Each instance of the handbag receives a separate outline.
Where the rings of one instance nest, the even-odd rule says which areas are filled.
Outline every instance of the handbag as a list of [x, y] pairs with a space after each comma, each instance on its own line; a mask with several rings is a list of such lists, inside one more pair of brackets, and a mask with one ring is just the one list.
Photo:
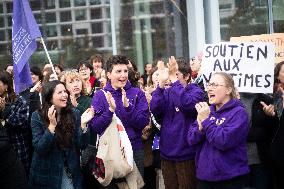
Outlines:
[[[93, 174], [98, 181], [99, 181], [101, 185], [105, 186], [109, 185], [113, 178], [121, 178], [125, 177], [132, 172], [134, 164], [132, 146], [124, 127], [122, 123], [118, 117], [114, 113], [111, 122], [104, 132], [99, 138], [98, 142], [97, 151], [94, 169]], [[105, 93], [106, 95], [105, 91], [101, 90]]]

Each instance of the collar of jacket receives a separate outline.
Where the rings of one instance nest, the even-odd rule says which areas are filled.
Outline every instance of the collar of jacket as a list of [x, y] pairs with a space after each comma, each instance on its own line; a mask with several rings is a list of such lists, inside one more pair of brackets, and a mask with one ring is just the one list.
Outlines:
[[[107, 91], [111, 92], [113, 94], [120, 94], [121, 96], [121, 89], [120, 88], [116, 90], [113, 88], [110, 81], [108, 81], [104, 89]], [[131, 88], [131, 85], [129, 81], [127, 81], [126, 85], [123, 87], [125, 91], [126, 91]]]

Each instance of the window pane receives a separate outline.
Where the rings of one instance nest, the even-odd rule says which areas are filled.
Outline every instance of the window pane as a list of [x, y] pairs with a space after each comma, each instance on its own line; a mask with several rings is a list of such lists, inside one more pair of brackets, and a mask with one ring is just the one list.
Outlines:
[[274, 27], [274, 32], [279, 33], [283, 33], [284, 31], [284, 1], [282, 0], [274, 0], [273, 3], [273, 11]]
[[93, 23], [92, 26], [92, 33], [102, 33], [103, 32], [103, 28], [102, 23]]
[[76, 31], [77, 35], [84, 35], [82, 34], [87, 35], [88, 34], [88, 30], [86, 29], [77, 29]]
[[12, 38], [12, 29], [8, 29], [8, 35], [10, 41]]
[[163, 7], [163, 2], [154, 2], [156, 3], [152, 3], [150, 8], [150, 12], [153, 14], [154, 13], [155, 14], [159, 14], [164, 12]]
[[7, 47], [7, 46], [3, 44], [0, 44], [0, 54], [6, 54], [6, 50], [8, 49], [6, 49]]
[[93, 48], [96, 48], [103, 47], [103, 42], [102, 37], [93, 37], [92, 40], [93, 44]]
[[63, 39], [62, 41], [62, 44], [63, 48], [64, 48], [73, 44], [73, 39], [71, 38], [67, 39]]
[[10, 16], [7, 16], [8, 22], [8, 26], [12, 26], [12, 16], [8, 15]]
[[0, 41], [5, 41], [5, 31], [4, 30], [0, 30]]
[[63, 11], [65, 12], [60, 12], [60, 21], [62, 22], [71, 21], [72, 19], [71, 15], [71, 11]]
[[61, 34], [64, 36], [72, 35], [72, 25], [62, 25], [61, 28]]
[[6, 2], [7, 12], [8, 13], [12, 13], [13, 11], [13, 6], [12, 2]]
[[70, 0], [59, 0], [59, 4], [60, 8], [70, 7]]
[[42, 16], [39, 12], [39, 14], [34, 14], [35, 19], [38, 24], [41, 24], [42, 22]]
[[49, 23], [56, 23], [56, 14], [54, 13], [46, 13], [46, 22]]
[[268, 26], [267, 1], [250, 1], [246, 0], [242, 1], [229, 1], [219, 0], [220, 23], [221, 35], [221, 39], [224, 41], [229, 41], [230, 37], [247, 36], [251, 35], [264, 34], [268, 32]]
[[47, 49], [52, 50], [53, 50], [58, 48], [58, 42], [53, 40], [48, 40], [46, 45], [47, 47]]
[[101, 9], [97, 8], [98, 9], [91, 9], [91, 19], [101, 19], [102, 17], [102, 13]]
[[82, 20], [86, 20], [86, 10], [76, 10], [75, 13], [75, 20], [78, 21]]
[[4, 21], [4, 17], [1, 16], [0, 19], [0, 27], [4, 27], [5, 25]]
[[110, 35], [108, 35], [108, 47], [112, 47], [112, 36]]
[[110, 18], [110, 8], [108, 7], [106, 8], [107, 18]]
[[35, 0], [37, 1], [32, 1], [30, 2], [30, 6], [33, 12], [34, 11], [42, 9], [41, 8], [41, 1]]
[[55, 9], [55, 0], [47, 0], [46, 8], [49, 9]]
[[74, 0], [74, 5], [77, 6], [85, 6], [86, 5], [86, 1], [84, 0]]
[[83, 37], [81, 37], [76, 39], [76, 43], [75, 48], [80, 49], [84, 49], [89, 47], [89, 40], [87, 36]]
[[96, 5], [101, 4], [101, 0], [90, 0], [90, 5]]
[[0, 2], [0, 14], [3, 13], [3, 4], [4, 3]]
[[57, 30], [56, 26], [47, 26], [46, 28], [46, 32], [48, 37], [56, 37], [57, 35]]

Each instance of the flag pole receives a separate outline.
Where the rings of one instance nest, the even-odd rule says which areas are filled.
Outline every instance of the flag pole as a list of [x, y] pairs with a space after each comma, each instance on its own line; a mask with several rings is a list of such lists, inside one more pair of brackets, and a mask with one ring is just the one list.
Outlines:
[[49, 63], [50, 64], [54, 75], [57, 81], [58, 79], [58, 77], [56, 73], [52, 62], [48, 52], [44, 41], [42, 37], [41, 36], [41, 41], [43, 45], [44, 49], [48, 59]]

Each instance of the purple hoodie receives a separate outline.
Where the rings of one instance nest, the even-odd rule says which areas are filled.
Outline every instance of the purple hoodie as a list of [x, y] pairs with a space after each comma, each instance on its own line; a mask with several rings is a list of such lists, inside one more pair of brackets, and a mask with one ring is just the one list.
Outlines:
[[203, 130], [199, 132], [197, 122], [191, 125], [188, 134], [188, 141], [190, 145], [197, 145], [196, 160], [196, 175], [198, 179], [208, 181], [221, 181], [226, 180], [249, 173], [248, 163], [247, 158], [246, 143], [249, 127], [248, 115], [243, 104], [238, 99], [232, 99], [221, 107], [218, 111], [215, 110], [215, 106], [210, 106], [210, 116], [202, 122]]
[[[143, 148], [141, 139], [142, 133], [143, 128], [148, 125], [150, 120], [149, 113], [148, 104], [144, 92], [138, 88], [132, 87], [128, 81], [124, 88], [126, 92], [126, 95], [129, 100], [129, 107], [125, 108], [122, 103], [122, 96], [121, 89], [115, 90], [111, 85], [109, 81], [104, 89], [104, 90], [109, 91], [112, 95], [114, 99], [116, 104], [116, 108], [115, 112], [118, 117], [122, 122], [125, 128], [132, 145], [133, 150], [139, 150]], [[95, 93], [92, 101], [92, 105], [95, 109], [96, 113], [94, 117], [91, 122], [91, 129], [97, 133], [101, 135], [109, 125], [111, 122], [113, 114], [109, 109], [109, 106], [106, 99], [104, 92], [100, 90]]]
[[195, 155], [195, 148], [191, 147], [187, 142], [187, 134], [190, 126], [196, 119], [197, 113], [195, 109], [195, 104], [203, 100], [204, 95], [202, 90], [195, 84], [190, 84], [184, 88], [178, 80], [177, 82], [173, 83], [170, 88], [166, 89], [158, 88], [154, 91], [152, 95], [152, 99], [150, 105], [151, 111], [154, 115], [157, 120], [162, 120], [160, 134], [160, 154], [163, 159], [174, 161], [182, 161], [187, 160], [194, 159]]

